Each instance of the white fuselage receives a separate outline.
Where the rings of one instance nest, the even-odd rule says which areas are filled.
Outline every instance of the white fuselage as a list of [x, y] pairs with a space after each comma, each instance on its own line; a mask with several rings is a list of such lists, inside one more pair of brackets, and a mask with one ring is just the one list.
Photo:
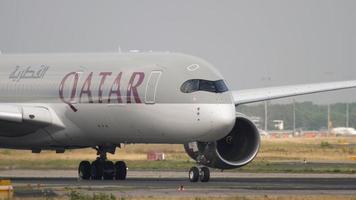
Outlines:
[[[118, 145], [122, 143], [185, 143], [195, 141], [214, 141], [222, 138], [229, 133], [235, 122], [235, 109], [230, 92], [218, 93], [199, 91], [191, 93], [181, 93], [181, 87], [184, 82], [190, 79], [203, 79], [215, 81], [223, 78], [214, 68], [204, 61], [193, 57], [177, 54], [152, 53], [154, 54], [127, 54], [57, 55], [0, 56], [0, 112], [7, 111], [0, 115], [0, 122], [4, 128], [0, 128], [0, 146], [8, 148], [41, 149], [76, 148], [103, 145]], [[19, 118], [14, 119], [18, 114]]]

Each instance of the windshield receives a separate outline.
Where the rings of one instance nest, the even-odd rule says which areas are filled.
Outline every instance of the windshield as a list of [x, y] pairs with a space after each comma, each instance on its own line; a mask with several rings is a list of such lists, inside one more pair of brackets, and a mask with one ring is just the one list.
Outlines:
[[228, 89], [224, 81], [222, 80], [213, 81], [198, 79], [192, 79], [183, 83], [183, 84], [181, 87], [181, 91], [184, 93], [190, 93], [198, 91], [204, 91], [216, 93], [222, 93], [228, 91]]

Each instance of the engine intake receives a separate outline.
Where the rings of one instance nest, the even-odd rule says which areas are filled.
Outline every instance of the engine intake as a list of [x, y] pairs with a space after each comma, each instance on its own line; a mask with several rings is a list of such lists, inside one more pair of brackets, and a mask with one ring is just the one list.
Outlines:
[[217, 141], [213, 142], [195, 142], [189, 143], [184, 145], [186, 151], [188, 155], [199, 163], [213, 168], [224, 169], [231, 169], [241, 167], [247, 164], [253, 160], [257, 154], [259, 149], [260, 143], [260, 139], [259, 132], [257, 128], [251, 120], [246, 117], [242, 115], [238, 115], [234, 126], [232, 130], [228, 135], [221, 139]]

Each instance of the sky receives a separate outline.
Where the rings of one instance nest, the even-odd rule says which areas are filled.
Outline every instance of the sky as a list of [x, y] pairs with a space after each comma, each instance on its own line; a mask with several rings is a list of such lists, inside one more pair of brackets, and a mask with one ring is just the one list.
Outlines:
[[[166, 51], [186, 53], [201, 57], [214, 64], [224, 76], [231, 90], [294, 84], [356, 79], [356, 1], [352, 0], [198, 0], [62, 0], [0, 0], [0, 48], [3, 54], [18, 53], [95, 52], [115, 52], [120, 48], [124, 51], [134, 50], [149, 51]], [[356, 89], [346, 91], [312, 95], [295, 98], [299, 101], [313, 101], [317, 103], [346, 102], [356, 101]]]

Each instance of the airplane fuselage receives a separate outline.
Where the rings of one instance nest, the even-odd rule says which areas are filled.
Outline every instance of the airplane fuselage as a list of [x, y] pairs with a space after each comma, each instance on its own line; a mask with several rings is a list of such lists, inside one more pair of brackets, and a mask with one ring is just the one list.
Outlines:
[[11, 121], [0, 121], [0, 147], [11, 148], [31, 149], [35, 147], [42, 149], [73, 148], [103, 145], [118, 145], [122, 143], [185, 143], [195, 141], [215, 141], [227, 135], [235, 125], [235, 106], [230, 92], [226, 90], [219, 92], [210, 91], [208, 83], [205, 91], [186, 92], [182, 91], [183, 84], [189, 80], [199, 80], [216, 81], [223, 80], [222, 76], [208, 63], [203, 60], [182, 54], [160, 53], [133, 53], [129, 54], [66, 54], [32, 55], [0, 55], [0, 101], [5, 108], [16, 113], [16, 109], [24, 110], [36, 108], [40, 116], [23, 116], [28, 118], [28, 127], [32, 127], [31, 121], [44, 117], [40, 123], [44, 121], [48, 124], [25, 134], [23, 130], [31, 130], [25, 126], [20, 130], [14, 128], [22, 126], [17, 122]]

